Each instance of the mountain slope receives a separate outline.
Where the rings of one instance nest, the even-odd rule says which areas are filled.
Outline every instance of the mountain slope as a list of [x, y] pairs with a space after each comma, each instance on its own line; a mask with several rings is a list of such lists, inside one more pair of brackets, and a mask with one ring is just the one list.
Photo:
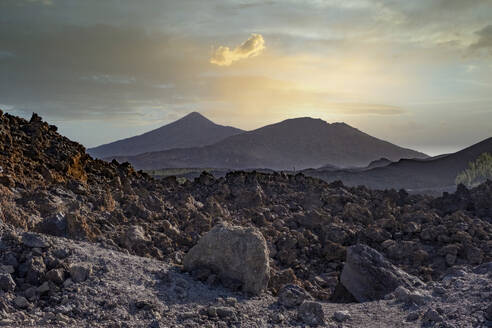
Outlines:
[[136, 136], [120, 140], [93, 148], [86, 150], [89, 154], [97, 158], [111, 158], [115, 156], [130, 155], [134, 155], [147, 152], [160, 151], [175, 148], [182, 148], [209, 145], [230, 136], [243, 132], [242, 130], [232, 127], [218, 125], [196, 112], [194, 112], [174, 122], [143, 134]]
[[474, 160], [481, 154], [485, 152], [492, 152], [492, 138], [490, 138], [455, 153], [439, 156], [425, 160], [411, 159], [404, 159], [384, 167], [380, 167], [360, 172], [356, 172], [345, 170], [336, 171], [308, 170], [306, 174], [324, 179], [329, 181], [340, 180], [349, 185], [365, 185], [372, 188], [403, 188], [413, 190], [425, 189], [438, 190], [454, 189], [454, 182], [457, 174], [466, 168], [469, 162]]
[[141, 154], [136, 156], [118, 157], [118, 161], [128, 161], [138, 168], [147, 169], [190, 167], [230, 168], [234, 169], [255, 168], [267, 168], [281, 170], [300, 169], [319, 166], [329, 163], [338, 166], [363, 166], [376, 159], [384, 157], [394, 161], [404, 158], [426, 158], [425, 154], [402, 148], [385, 141], [370, 136], [344, 123], [337, 123], [329, 124], [322, 120], [309, 118], [296, 118], [287, 120], [251, 131], [229, 137], [210, 146], [179, 149]]

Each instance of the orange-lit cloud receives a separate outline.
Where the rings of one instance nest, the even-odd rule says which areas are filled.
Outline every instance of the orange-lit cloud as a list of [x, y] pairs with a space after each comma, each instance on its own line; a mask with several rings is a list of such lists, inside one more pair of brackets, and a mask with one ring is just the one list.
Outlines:
[[244, 42], [240, 45], [231, 50], [228, 46], [220, 46], [215, 50], [210, 59], [210, 63], [215, 64], [221, 66], [230, 66], [233, 62], [244, 59], [257, 56], [262, 53], [265, 48], [265, 42], [263, 37], [259, 34], [252, 34], [249, 39]]

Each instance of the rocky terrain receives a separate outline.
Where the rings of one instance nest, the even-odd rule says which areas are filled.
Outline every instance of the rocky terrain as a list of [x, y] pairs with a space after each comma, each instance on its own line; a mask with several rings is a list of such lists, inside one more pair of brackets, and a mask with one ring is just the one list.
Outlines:
[[178, 183], [174, 177], [156, 180], [126, 164], [91, 159], [82, 146], [59, 135], [55, 129], [35, 114], [29, 121], [3, 113], [0, 117], [0, 262], [0, 326], [146, 327], [249, 327], [318, 325], [331, 327], [492, 327], [492, 181], [471, 190], [461, 187], [455, 193], [436, 198], [392, 190], [382, 191], [348, 187], [339, 182], [329, 183], [299, 174], [232, 172], [219, 179], [205, 173], [193, 181]]

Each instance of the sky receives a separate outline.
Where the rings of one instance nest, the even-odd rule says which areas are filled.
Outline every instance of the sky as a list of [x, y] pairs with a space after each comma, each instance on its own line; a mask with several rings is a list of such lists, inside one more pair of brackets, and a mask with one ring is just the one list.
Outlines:
[[455, 151], [492, 136], [492, 0], [226, 0], [141, 0], [0, 0], [0, 109], [29, 118], [33, 111], [58, 127], [61, 133], [89, 147], [145, 132], [171, 122], [193, 111], [198, 111], [217, 123], [250, 130], [289, 118], [309, 116], [332, 122], [345, 122], [371, 135], [433, 155]]

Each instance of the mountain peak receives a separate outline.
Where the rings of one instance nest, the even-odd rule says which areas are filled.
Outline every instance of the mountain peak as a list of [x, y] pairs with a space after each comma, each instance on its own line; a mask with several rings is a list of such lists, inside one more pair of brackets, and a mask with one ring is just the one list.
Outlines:
[[183, 117], [182, 119], [191, 118], [201, 118], [205, 119], [207, 118], [200, 113], [196, 111], [192, 111], [194, 112], [191, 112]]
[[156, 151], [160, 151], [175, 148], [197, 147], [212, 144], [233, 135], [243, 132], [242, 130], [227, 126], [223, 126], [216, 124], [198, 112], [192, 112], [178, 120], [146, 133], [136, 136], [120, 140], [93, 148], [88, 149], [89, 154], [101, 158], [114, 158], [114, 156], [136, 155], [136, 154]]

